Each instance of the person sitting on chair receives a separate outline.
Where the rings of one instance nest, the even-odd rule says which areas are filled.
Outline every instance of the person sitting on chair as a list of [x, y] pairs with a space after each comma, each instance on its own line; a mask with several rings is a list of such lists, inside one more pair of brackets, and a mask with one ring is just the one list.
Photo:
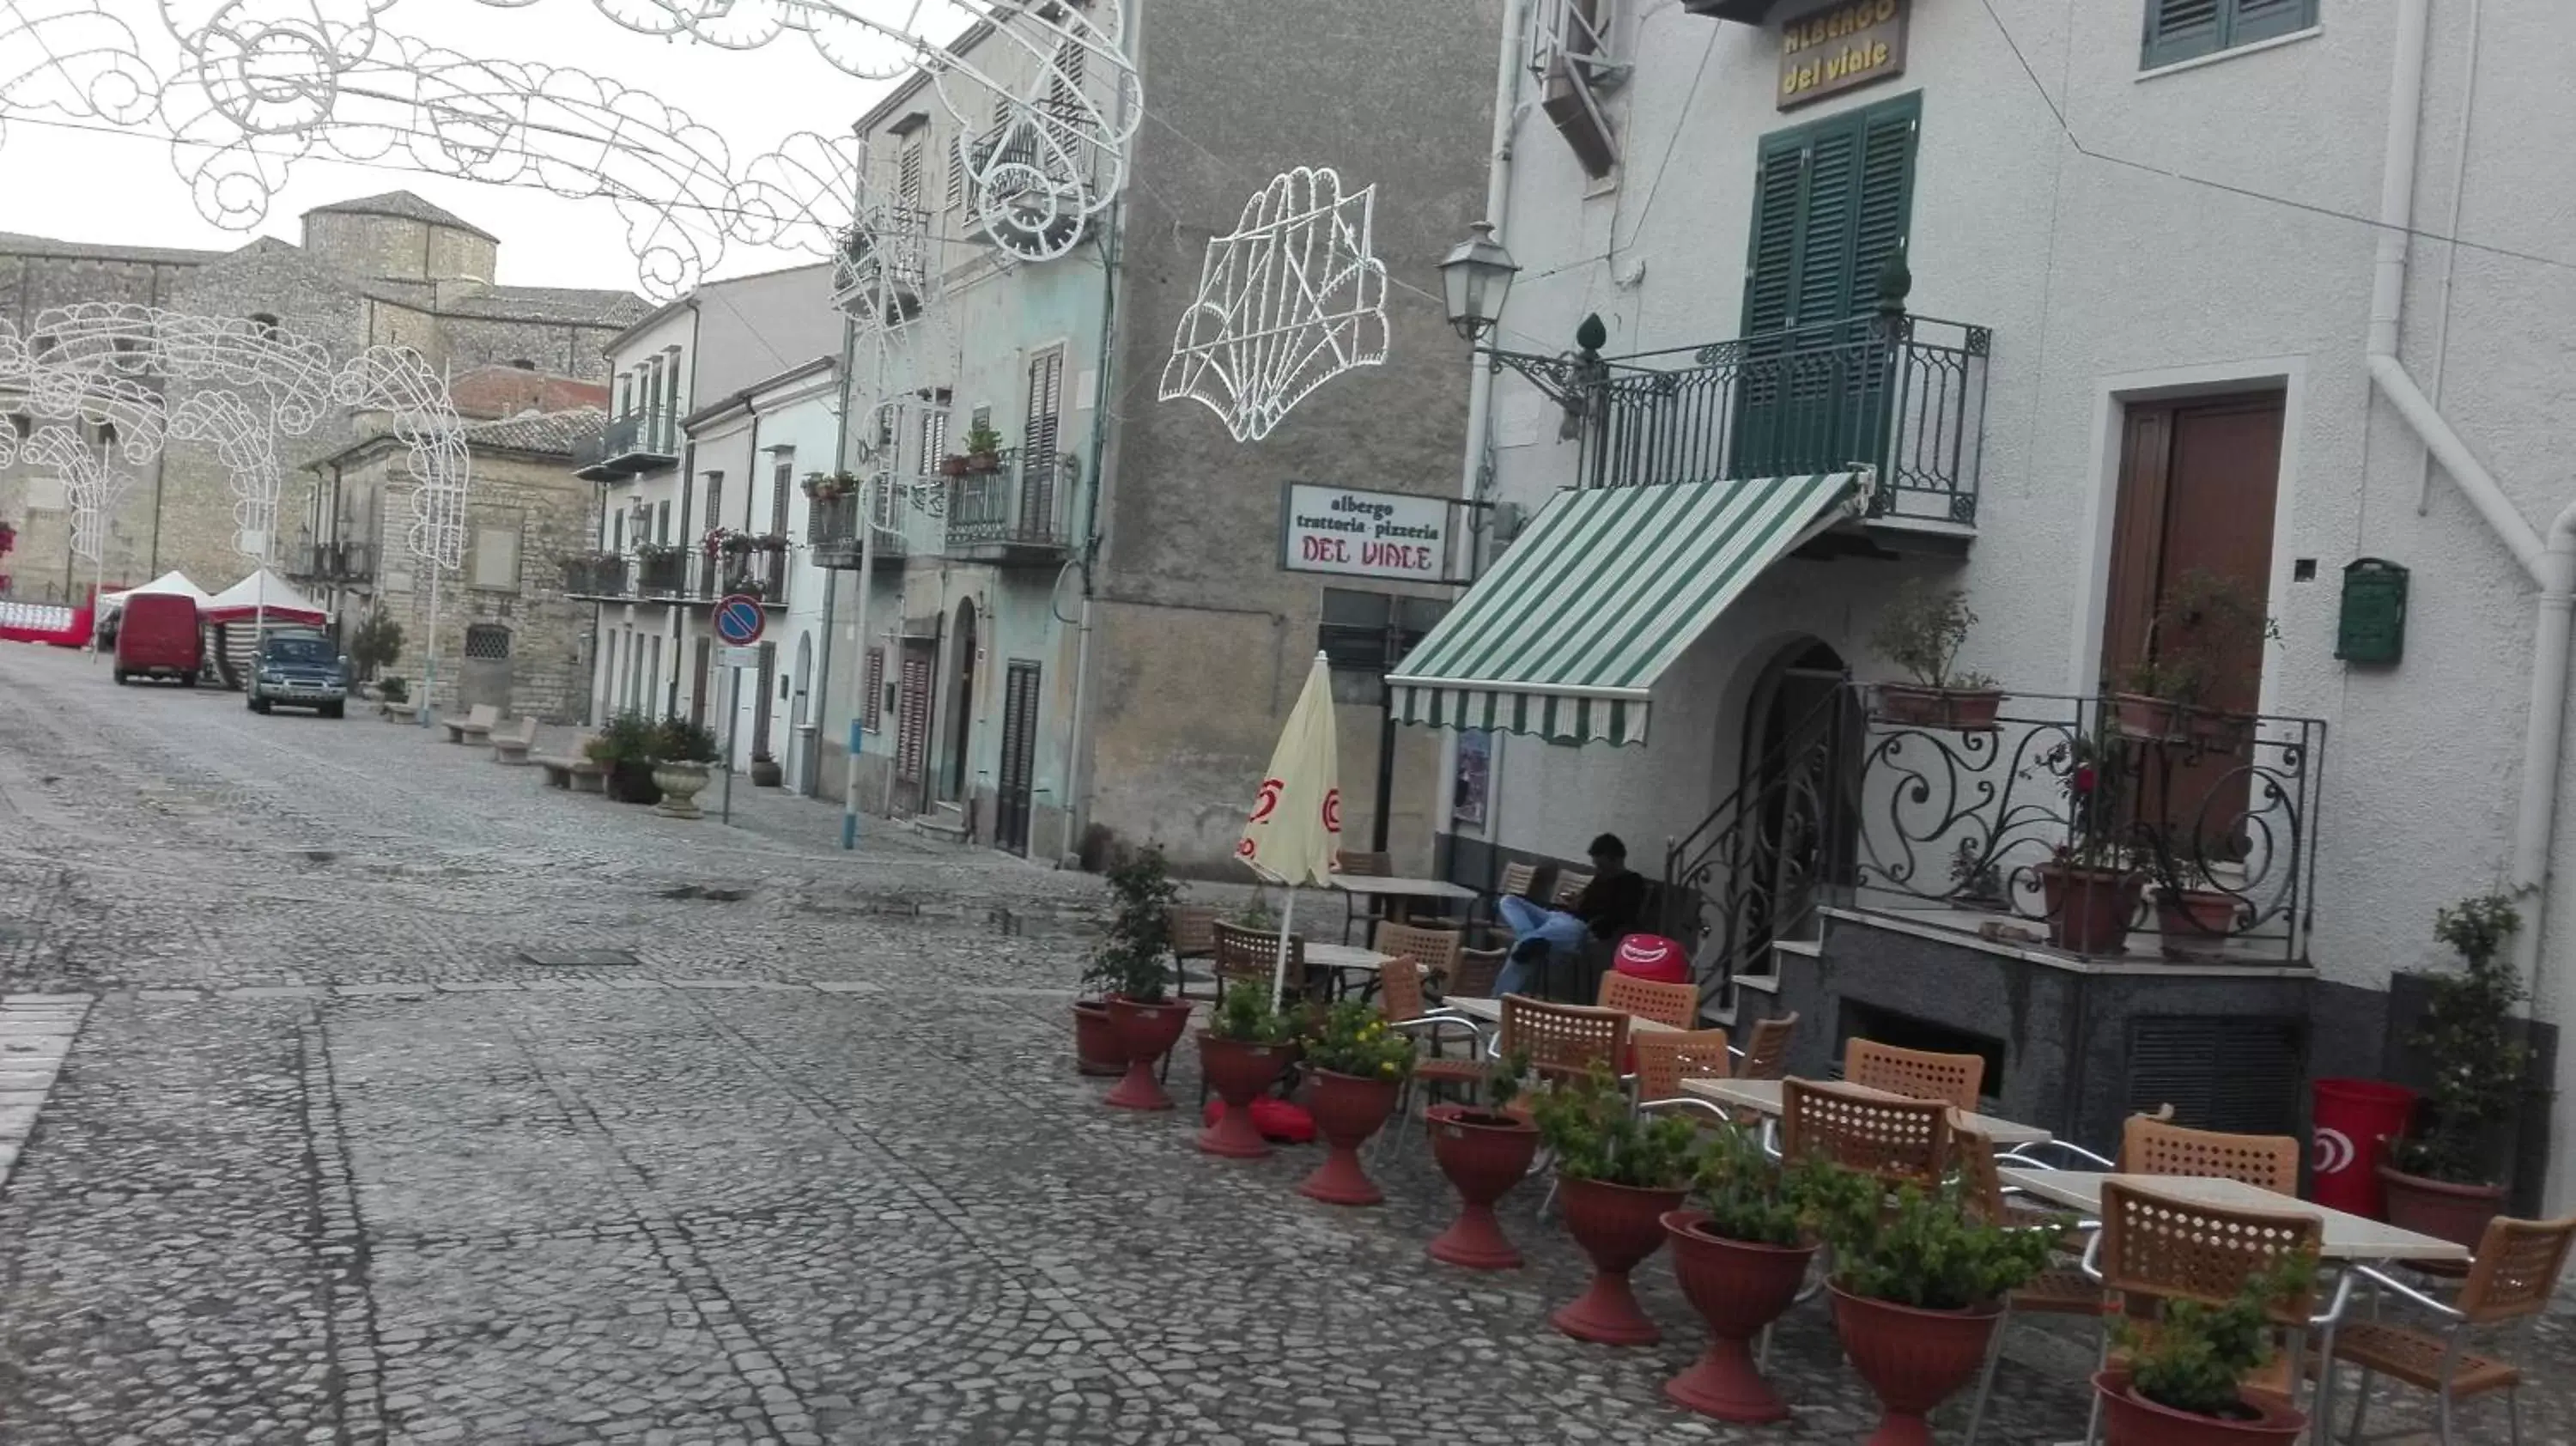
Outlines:
[[1588, 851], [1596, 873], [1567, 910], [1551, 909], [1517, 897], [1502, 898], [1498, 907], [1503, 923], [1512, 930], [1515, 939], [1494, 987], [1497, 995], [1525, 993], [1534, 975], [1540, 976], [1551, 955], [1577, 956], [1590, 939], [1612, 940], [1632, 931], [1645, 902], [1645, 879], [1627, 868], [1625, 845], [1616, 835], [1604, 833], [1593, 840]]

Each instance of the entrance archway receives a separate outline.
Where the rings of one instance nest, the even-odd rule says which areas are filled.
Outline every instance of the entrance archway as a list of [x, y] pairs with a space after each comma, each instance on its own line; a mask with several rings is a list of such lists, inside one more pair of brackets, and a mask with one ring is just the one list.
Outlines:
[[953, 637], [954, 655], [954, 682], [951, 698], [952, 733], [942, 774], [940, 796], [943, 800], [964, 804], [971, 816], [973, 803], [966, 790], [972, 741], [976, 663], [980, 647], [977, 611], [972, 600], [959, 603]]

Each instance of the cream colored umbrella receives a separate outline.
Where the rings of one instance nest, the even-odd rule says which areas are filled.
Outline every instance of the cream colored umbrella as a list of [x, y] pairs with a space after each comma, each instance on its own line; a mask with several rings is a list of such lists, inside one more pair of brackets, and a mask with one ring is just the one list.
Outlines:
[[1341, 799], [1337, 776], [1337, 744], [1327, 656], [1319, 651], [1262, 782], [1236, 854], [1262, 879], [1287, 886], [1274, 969], [1274, 1003], [1284, 992], [1286, 955], [1297, 888], [1326, 884], [1338, 869]]

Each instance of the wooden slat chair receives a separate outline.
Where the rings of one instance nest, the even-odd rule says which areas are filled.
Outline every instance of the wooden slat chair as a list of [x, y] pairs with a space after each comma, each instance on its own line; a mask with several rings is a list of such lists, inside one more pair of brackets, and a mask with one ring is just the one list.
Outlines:
[[[2015, 1314], [2041, 1314], [2099, 1318], [2109, 1305], [2102, 1286], [2070, 1261], [2064, 1268], [2045, 1270], [2006, 1298], [2006, 1313], [1995, 1329], [1963, 1438], [1967, 1446], [1975, 1445], [2006, 1335]], [[1953, 1167], [1966, 1186], [1968, 1210], [1983, 1222], [2018, 1229], [2062, 1230], [2063, 1215], [2016, 1204], [2008, 1196], [2000, 1175], [1993, 1141], [1985, 1134], [1954, 1125], [1951, 1138]], [[2061, 1248], [2081, 1249], [2081, 1237], [2060, 1237]]]
[[1497, 1050], [1503, 1055], [1526, 1049], [1536, 1072], [1550, 1081], [1581, 1078], [1596, 1068], [1616, 1069], [1630, 1040], [1630, 1016], [1624, 1011], [1557, 1003], [1516, 995], [1504, 996]]
[[1757, 1021], [1740, 1051], [1734, 1077], [1746, 1079], [1775, 1080], [1785, 1078], [1789, 1048], [1800, 1018], [1795, 1011]]
[[1720, 1028], [1698, 1030], [1655, 1031], [1632, 1034], [1638, 1109], [1645, 1112], [1679, 1109], [1714, 1115], [1723, 1121], [1733, 1117], [1716, 1103], [1684, 1094], [1680, 1085], [1688, 1078], [1724, 1079], [1733, 1068], [1727, 1030]]
[[1376, 925], [1371, 947], [1379, 954], [1409, 956], [1420, 966], [1424, 974], [1444, 993], [1451, 991], [1463, 950], [1464, 936], [1458, 932], [1390, 922], [1381, 922]]
[[1550, 906], [1559, 909], [1570, 909], [1594, 880], [1594, 874], [1569, 871], [1559, 871], [1549, 897]]
[[1219, 921], [1216, 909], [1201, 906], [1184, 906], [1175, 910], [1172, 917], [1172, 950], [1176, 963], [1180, 965], [1177, 992], [1183, 997], [1191, 997], [1189, 990], [1193, 983], [1206, 982], [1214, 994], [1216, 981], [1212, 965], [1208, 970], [1194, 975], [1188, 966], [1195, 961], [1212, 961], [1215, 953], [1215, 927]]
[[1441, 992], [1446, 996], [1473, 998], [1491, 997], [1506, 956], [1504, 951], [1499, 949], [1486, 950], [1469, 948], [1461, 950], [1455, 971]]
[[2120, 1171], [2127, 1174], [2225, 1177], [2284, 1195], [2296, 1195], [2301, 1152], [2297, 1139], [2287, 1136], [2233, 1134], [2189, 1129], [2143, 1115], [2130, 1117], [2124, 1124]]
[[1605, 974], [1600, 981], [1596, 1001], [1598, 1007], [1613, 1008], [1682, 1031], [1693, 1030], [1698, 1022], [1699, 992], [1695, 984], [1656, 981], [1613, 972]]
[[1504, 866], [1495, 889], [1480, 903], [1483, 918], [1472, 923], [1468, 932], [1474, 936], [1472, 943], [1482, 947], [1507, 950], [1511, 940], [1501, 915], [1501, 901], [1507, 898], [1533, 899], [1539, 870], [1533, 864], [1517, 863]]
[[2376, 1269], [2359, 1266], [2359, 1273], [2431, 1314], [2441, 1325], [2430, 1331], [2379, 1319], [2343, 1325], [2323, 1371], [2329, 1373], [2346, 1360], [2363, 1370], [2349, 1440], [2362, 1442], [2372, 1382], [2381, 1375], [2436, 1396], [2437, 1438], [2442, 1446], [2455, 1446], [2454, 1415], [2457, 1401], [2502, 1390], [2506, 1396], [2509, 1443], [2520, 1446], [2519, 1389], [2525, 1376], [2521, 1367], [2468, 1350], [2470, 1333], [2478, 1328], [2529, 1323], [2548, 1307], [2576, 1236], [2576, 1216], [2545, 1222], [2498, 1218], [2489, 1222], [2456, 1299], [2449, 1305]]
[[1920, 1099], [1941, 1100], [1965, 1112], [1976, 1113], [1984, 1065], [1982, 1056], [1909, 1050], [1856, 1037], [1847, 1041], [1844, 1065], [1845, 1082]]
[[1784, 1082], [1780, 1134], [1783, 1158], [1798, 1159], [1820, 1152], [1836, 1164], [1874, 1175], [1891, 1186], [1910, 1184], [1929, 1190], [1940, 1186], [1951, 1156], [1950, 1106], [1938, 1100], [1893, 1100], [1838, 1085], [1791, 1078]]
[[[2100, 1227], [2088, 1246], [2082, 1268], [2111, 1293], [2118, 1312], [2149, 1327], [2166, 1302], [2186, 1299], [2216, 1306], [2234, 1299], [2248, 1278], [2299, 1254], [2316, 1255], [2322, 1242], [2322, 1219], [2309, 1213], [2231, 1209], [2194, 1203], [2118, 1181], [2105, 1181], [2100, 1195]], [[2307, 1330], [2321, 1325], [2327, 1332], [2322, 1358], [2335, 1350], [2333, 1332], [2352, 1278], [2344, 1276], [2331, 1310], [2316, 1316], [2313, 1288], [2271, 1310], [2273, 1325], [2293, 1334], [2294, 1350], [2246, 1383], [2259, 1388], [2286, 1392], [2300, 1367], [2294, 1358]], [[2103, 1360], [2115, 1364], [2107, 1311], [2103, 1333]], [[2098, 1396], [2086, 1440], [2098, 1440]]]
[[1536, 888], [1538, 873], [1536, 865], [1526, 863], [1517, 863], [1504, 866], [1496, 893], [1497, 898], [1510, 897], [1529, 899]]

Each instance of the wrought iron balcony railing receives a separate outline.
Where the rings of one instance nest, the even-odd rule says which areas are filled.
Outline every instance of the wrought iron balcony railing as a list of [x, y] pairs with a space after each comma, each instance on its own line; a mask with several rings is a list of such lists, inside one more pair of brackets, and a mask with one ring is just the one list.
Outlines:
[[1612, 358], [1583, 353], [1552, 358], [1496, 351], [1493, 364], [1523, 373], [1561, 405], [1580, 438], [1578, 478], [1583, 486], [1605, 487], [1806, 474], [1863, 465], [1877, 469], [1871, 515], [1974, 523], [1991, 329], [1891, 311], [1689, 348]]
[[1691, 834], [1667, 845], [1667, 932], [1696, 943], [1713, 991], [1741, 973], [1770, 974], [1773, 944], [1814, 937], [1818, 908], [1832, 906], [1992, 941], [2025, 943], [2086, 957], [2305, 964], [2313, 922], [2317, 808], [2327, 725], [2307, 718], [2186, 711], [2144, 726], [2113, 698], [2011, 692], [1990, 721], [1890, 703], [1868, 684], [1843, 683], [1816, 705]]
[[578, 474], [595, 481], [658, 470], [677, 461], [677, 418], [664, 411], [641, 411], [607, 421], [596, 441], [586, 439], [576, 442], [574, 458]]
[[374, 578], [374, 546], [366, 543], [331, 542], [303, 544], [296, 548], [287, 563], [287, 574], [292, 580], [332, 583], [365, 583]]
[[1069, 546], [1068, 493], [1059, 459], [1052, 454], [1025, 466], [1022, 453], [1015, 449], [1000, 453], [998, 470], [951, 478], [948, 505], [947, 550], [950, 555], [970, 559], [1040, 562], [1059, 557]]
[[[814, 500], [811, 504], [809, 534], [815, 566], [830, 569], [854, 569], [861, 565], [863, 537], [859, 525], [859, 494], [852, 492], [835, 498]], [[884, 475], [873, 489], [879, 520], [874, 543], [874, 557], [880, 563], [903, 560], [913, 549], [906, 529], [886, 519], [901, 519], [912, 510], [893, 490], [893, 478]]]
[[569, 597], [619, 598], [633, 596], [629, 586], [630, 559], [621, 556], [595, 555], [562, 559], [560, 564], [563, 592]]

